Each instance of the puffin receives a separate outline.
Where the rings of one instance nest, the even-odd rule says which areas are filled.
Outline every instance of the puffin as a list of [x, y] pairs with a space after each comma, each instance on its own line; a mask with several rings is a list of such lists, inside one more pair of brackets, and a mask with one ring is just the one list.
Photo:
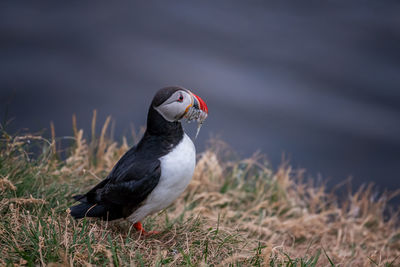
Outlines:
[[184, 132], [181, 121], [185, 119], [188, 121], [197, 120], [198, 126], [196, 137], [201, 126], [208, 115], [208, 107], [202, 99], [187, 89], [177, 86], [170, 86], [158, 90], [154, 97], [148, 110], [146, 131], [140, 141], [123, 155], [104, 179], [85, 194], [72, 197], [80, 203], [67, 209], [73, 218], [78, 219], [86, 217], [95, 217], [109, 221], [120, 219], [126, 219], [132, 223], [135, 229], [144, 235], [159, 233], [155, 231], [147, 232], [143, 227], [141, 221], [147, 216], [167, 208], [184, 191], [191, 180], [194, 172], [196, 161], [196, 152], [194, 144], [190, 137]]

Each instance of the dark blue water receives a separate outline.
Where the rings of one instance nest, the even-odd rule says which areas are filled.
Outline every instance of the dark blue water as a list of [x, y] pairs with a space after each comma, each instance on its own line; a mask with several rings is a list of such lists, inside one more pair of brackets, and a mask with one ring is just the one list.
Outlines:
[[147, 108], [155, 91], [165, 85], [181, 85], [192, 90], [206, 100], [210, 110], [210, 116], [203, 127], [197, 142], [201, 151], [210, 135], [219, 136], [245, 157], [258, 150], [267, 155], [274, 167], [278, 166], [284, 153], [294, 166], [308, 169], [308, 175], [315, 177], [320, 174], [334, 184], [352, 175], [354, 184], [373, 181], [381, 188], [400, 188], [400, 1], [324, 1], [288, 3], [259, 1], [226, 2], [222, 1], [205, 1], [194, 3], [186, 1], [167, 1], [156, 3], [116, 3], [108, 1], [97, 1], [90, 4], [78, 2], [61, 4], [53, 1], [32, 2], [2, 1], [0, 8], [0, 117], [15, 118], [9, 126], [10, 131], [26, 128], [36, 131], [49, 127], [49, 122], [54, 120], [57, 136], [72, 135], [71, 116], [74, 112], [78, 118], [78, 125], [88, 131], [93, 108], [98, 110], [100, 123], [110, 114], [115, 120], [115, 136], [129, 135], [130, 124], [144, 125]]

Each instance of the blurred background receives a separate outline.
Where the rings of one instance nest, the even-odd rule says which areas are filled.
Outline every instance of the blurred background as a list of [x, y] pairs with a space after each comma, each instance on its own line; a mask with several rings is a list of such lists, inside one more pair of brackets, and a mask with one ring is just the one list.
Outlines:
[[[192, 2], [186, 1], [132, 2], [116, 3], [109, 1], [97, 1], [92, 3], [43, 1], [37, 2], [1, 1], [0, 6], [0, 118], [2, 123], [13, 118], [7, 129], [11, 133], [27, 127], [31, 133], [49, 128], [50, 121], [54, 122], [57, 136], [72, 136], [71, 115], [77, 114], [79, 128], [83, 127], [88, 137], [93, 108], [98, 110], [98, 126], [103, 123], [108, 114], [115, 119], [115, 138], [121, 140], [122, 135], [130, 135], [130, 123], [140, 126], [145, 124], [147, 109], [156, 90], [167, 85], [180, 85], [192, 90], [207, 102], [210, 114], [196, 142], [199, 150], [203, 150], [210, 136], [218, 136], [244, 157], [258, 151], [267, 155], [275, 169], [279, 165], [284, 153], [294, 167], [307, 169], [307, 176], [317, 177], [321, 175], [331, 186], [352, 176], [354, 185], [372, 181], [382, 190], [400, 188], [400, 1], [315, 1], [288, 3], [284, 1], [202, 1]], [[194, 137], [193, 125], [185, 125]]]

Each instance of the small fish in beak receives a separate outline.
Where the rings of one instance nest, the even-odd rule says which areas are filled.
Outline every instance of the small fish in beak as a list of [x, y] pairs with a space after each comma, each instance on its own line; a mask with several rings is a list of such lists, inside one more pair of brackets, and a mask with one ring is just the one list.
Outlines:
[[208, 115], [208, 108], [206, 104], [201, 98], [196, 95], [192, 93], [191, 92], [192, 98], [192, 105], [188, 107], [188, 110], [184, 116], [189, 123], [193, 120], [197, 120], [198, 124], [196, 133], [195, 138], [196, 140], [200, 130], [200, 129], [202, 125], [206, 119]]

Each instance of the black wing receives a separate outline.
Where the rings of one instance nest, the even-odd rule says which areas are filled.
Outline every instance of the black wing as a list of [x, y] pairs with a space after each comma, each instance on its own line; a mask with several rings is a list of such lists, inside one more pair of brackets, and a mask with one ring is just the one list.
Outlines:
[[135, 147], [129, 150], [118, 162], [105, 180], [99, 183], [86, 194], [82, 196], [75, 197], [76, 200], [88, 202], [89, 203], [105, 205], [120, 205], [133, 207], [139, 205], [148, 196], [158, 183], [161, 175], [160, 161], [157, 159], [145, 159], [136, 155]]
[[120, 176], [115, 181], [107, 183], [100, 191], [99, 189], [97, 195], [100, 204], [111, 204], [135, 206], [140, 204], [152, 191], [158, 184], [161, 174], [160, 160], [149, 162], [135, 162], [127, 172]]

